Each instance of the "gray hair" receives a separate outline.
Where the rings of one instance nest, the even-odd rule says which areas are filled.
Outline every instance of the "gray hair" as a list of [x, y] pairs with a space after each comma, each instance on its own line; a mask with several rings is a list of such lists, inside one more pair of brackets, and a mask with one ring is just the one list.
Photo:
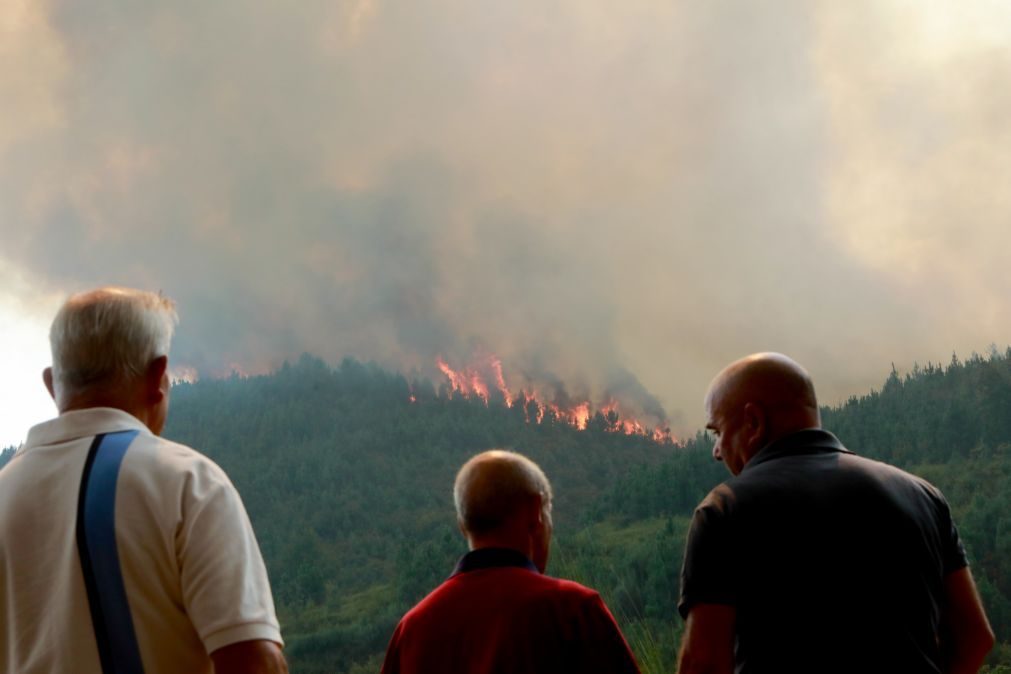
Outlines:
[[158, 293], [118, 287], [105, 287], [71, 296], [60, 309], [51, 325], [50, 338], [54, 387], [65, 397], [90, 388], [126, 380], [143, 374], [154, 359], [168, 354], [178, 317], [172, 301]]
[[454, 486], [454, 500], [460, 524], [468, 533], [483, 534], [492, 532], [504, 525], [519, 506], [535, 497], [540, 497], [544, 514], [550, 519], [552, 496], [552, 488], [546, 476], [537, 464], [521, 454], [503, 450], [490, 450], [475, 456], [465, 463], [457, 475]]

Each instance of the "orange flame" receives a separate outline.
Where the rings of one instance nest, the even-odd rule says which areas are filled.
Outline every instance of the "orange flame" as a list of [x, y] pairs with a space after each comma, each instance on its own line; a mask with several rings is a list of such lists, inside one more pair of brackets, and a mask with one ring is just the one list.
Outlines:
[[552, 408], [561, 419], [580, 430], [585, 430], [590, 418], [590, 403], [587, 401], [583, 401], [571, 408], [564, 411], [553, 405]]
[[[546, 409], [545, 405], [538, 400], [534, 392], [525, 390], [522, 392], [524, 403], [524, 408], [525, 414], [529, 414], [529, 407], [532, 405], [536, 410], [536, 417], [535, 421], [538, 425], [543, 421]], [[527, 420], [529, 423], [529, 416]]]
[[475, 372], [469, 372], [470, 378], [470, 385], [475, 394], [482, 399], [485, 403], [487, 405], [489, 401], [489, 394], [487, 386], [481, 377]]
[[449, 378], [452, 393], [459, 393], [465, 398], [475, 395], [483, 400], [487, 406], [489, 399], [489, 389], [479, 372], [473, 369], [467, 369], [459, 371], [453, 369], [441, 357], [436, 360], [438, 368]]
[[459, 392], [462, 394], [466, 395], [466, 383], [463, 377], [450, 368], [448, 364], [441, 358], [437, 358], [437, 364], [439, 368], [447, 377], [450, 381], [452, 392]]
[[494, 373], [496, 386], [503, 396], [506, 406], [510, 408], [513, 406], [513, 398], [505, 383], [501, 362], [498, 358], [493, 356], [490, 361], [490, 365]]
[[[491, 385], [500, 393], [507, 408], [512, 408], [518, 400], [521, 404], [526, 422], [541, 424], [549, 412], [554, 419], [585, 431], [594, 415], [590, 400], [582, 400], [564, 407], [556, 402], [546, 402], [532, 389], [521, 389], [519, 394], [513, 394], [506, 385], [501, 360], [495, 356], [490, 356], [483, 364], [455, 370], [440, 356], [435, 363], [449, 381], [451, 397], [457, 394], [464, 398], [476, 397], [482, 400], [486, 406], [490, 404]], [[610, 399], [598, 407], [598, 412], [606, 419], [605, 431], [647, 437], [660, 444], [669, 444], [675, 441], [668, 426], [649, 428], [625, 410], [620, 411], [618, 400]], [[411, 403], [416, 399], [411, 390]]]

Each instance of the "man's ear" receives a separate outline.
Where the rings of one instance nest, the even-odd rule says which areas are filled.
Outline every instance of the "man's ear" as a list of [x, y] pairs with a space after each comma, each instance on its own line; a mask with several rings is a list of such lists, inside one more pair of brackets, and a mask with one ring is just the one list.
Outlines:
[[531, 510], [529, 512], [528, 519], [531, 531], [535, 531], [547, 525], [545, 521], [542, 495], [538, 494], [532, 496], [528, 502], [528, 506]]
[[764, 409], [759, 405], [752, 402], [745, 403], [743, 411], [749, 444], [756, 445], [756, 450], [763, 444], [766, 436], [767, 426], [767, 421]]
[[159, 403], [168, 395], [167, 368], [168, 356], [160, 356], [151, 361], [145, 374], [145, 389], [149, 402], [155, 404]]
[[52, 368], [47, 366], [42, 373], [43, 381], [47, 390], [54, 401], [56, 400], [55, 389], [54, 391]]

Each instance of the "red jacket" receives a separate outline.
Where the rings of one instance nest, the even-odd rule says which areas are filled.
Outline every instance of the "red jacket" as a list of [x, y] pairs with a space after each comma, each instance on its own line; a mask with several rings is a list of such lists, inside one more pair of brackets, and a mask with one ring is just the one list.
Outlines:
[[572, 672], [611, 674], [639, 674], [634, 658], [615, 621], [597, 592], [576, 583], [543, 576], [523, 554], [510, 550], [484, 548], [465, 555], [453, 575], [403, 617], [389, 643], [382, 674], [526, 674]]

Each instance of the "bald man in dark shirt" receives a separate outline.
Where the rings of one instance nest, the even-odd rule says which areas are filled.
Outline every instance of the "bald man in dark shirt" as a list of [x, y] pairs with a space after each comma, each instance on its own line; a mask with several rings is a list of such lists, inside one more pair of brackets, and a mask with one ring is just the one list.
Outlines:
[[705, 401], [709, 430], [715, 435], [714, 459], [725, 462], [733, 477], [713, 490], [696, 510], [686, 546], [679, 609], [686, 621], [678, 674], [794, 672], [929, 673], [977, 672], [994, 641], [945, 498], [932, 485], [899, 469], [856, 456], [822, 427], [811, 377], [796, 362], [780, 354], [762, 353], [743, 358], [727, 366], [712, 382]]

